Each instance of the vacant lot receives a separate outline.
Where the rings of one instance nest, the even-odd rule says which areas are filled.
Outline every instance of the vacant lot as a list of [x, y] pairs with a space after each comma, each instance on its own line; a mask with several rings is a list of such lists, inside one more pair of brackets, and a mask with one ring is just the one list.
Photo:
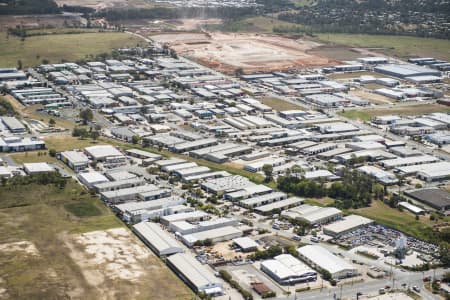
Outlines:
[[402, 58], [407, 58], [413, 56], [433, 57], [445, 60], [450, 60], [450, 40], [401, 36], [377, 35], [355, 34], [318, 34], [319, 39], [324, 42], [332, 43], [354, 47], [370, 48], [374, 48], [375, 51], [384, 53], [388, 55], [393, 55]]
[[9, 36], [4, 32], [0, 32], [0, 62], [0, 66], [5, 67], [16, 67], [20, 59], [24, 67], [41, 64], [43, 59], [45, 59], [52, 63], [57, 63], [63, 60], [74, 61], [85, 58], [90, 55], [96, 55], [101, 53], [108, 52], [115, 48], [134, 46], [139, 43], [144, 43], [141, 38], [124, 33], [115, 32], [101, 33], [63, 34], [30, 37], [23, 40], [13, 36]]
[[191, 292], [127, 229], [121, 223], [97, 197], [91, 195], [74, 181], [69, 181], [64, 189], [51, 185], [1, 186], [0, 191], [0, 286], [1, 295], [11, 299], [191, 299]]
[[259, 99], [262, 103], [269, 106], [275, 110], [279, 111], [290, 110], [305, 110], [302, 106], [291, 103], [278, 98], [272, 97], [266, 97]]
[[251, 73], [260, 71], [267, 72], [274, 70], [280, 70], [297, 67], [299, 68], [334, 65], [336, 61], [323, 57], [317, 55], [309, 54], [308, 51], [321, 45], [313, 41], [305, 40], [297, 40], [275, 35], [252, 34], [246, 33], [225, 33], [213, 32], [215, 33], [203, 34], [182, 33], [180, 34], [161, 34], [150, 37], [157, 42], [162, 43], [167, 43], [181, 55], [194, 59], [207, 66], [232, 75], [237, 68], [241, 68], [247, 73]]
[[374, 116], [391, 115], [391, 114], [398, 115], [416, 115], [433, 113], [438, 112], [450, 112], [450, 108], [447, 106], [436, 104], [419, 104], [421, 105], [401, 106], [383, 109], [376, 109], [354, 110], [349, 110], [339, 114], [345, 117], [353, 119], [358, 119], [363, 121], [367, 121], [371, 120]]

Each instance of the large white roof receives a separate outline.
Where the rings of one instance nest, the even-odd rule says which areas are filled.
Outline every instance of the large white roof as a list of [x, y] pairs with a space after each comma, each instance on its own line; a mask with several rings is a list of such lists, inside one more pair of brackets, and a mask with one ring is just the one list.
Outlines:
[[159, 255], [165, 255], [184, 252], [182, 245], [161, 228], [159, 224], [148, 222], [142, 222], [133, 226], [133, 228], [147, 243], [152, 245], [157, 251]]
[[322, 269], [329, 271], [332, 275], [341, 272], [356, 270], [354, 266], [342, 259], [336, 256], [321, 246], [317, 245], [307, 245], [297, 249], [300, 255], [306, 258], [311, 261]]

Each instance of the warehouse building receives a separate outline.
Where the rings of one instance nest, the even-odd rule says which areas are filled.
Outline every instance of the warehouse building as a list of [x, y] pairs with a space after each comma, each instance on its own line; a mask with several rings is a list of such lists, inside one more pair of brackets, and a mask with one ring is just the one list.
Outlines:
[[308, 264], [314, 268], [319, 271], [323, 270], [328, 271], [333, 279], [339, 279], [354, 276], [357, 274], [357, 269], [352, 265], [341, 258], [333, 254], [326, 249], [321, 246], [317, 245], [306, 245], [308, 246], [301, 247], [297, 249], [300, 258]]
[[126, 157], [118, 150], [114, 147], [110, 145], [97, 145], [95, 146], [87, 147], [84, 149], [87, 155], [93, 159], [94, 161], [103, 162], [105, 166], [118, 166], [122, 165], [126, 163]]
[[64, 151], [60, 153], [59, 152], [58, 158], [68, 166], [76, 172], [78, 172], [85, 169], [89, 166], [89, 160], [87, 156], [82, 152], [78, 151]]
[[243, 200], [240, 201], [240, 205], [247, 208], [253, 208], [264, 205], [279, 201], [287, 198], [287, 194], [286, 194], [282, 192], [274, 192], [254, 197]]
[[410, 190], [405, 191], [406, 195], [439, 211], [444, 212], [450, 210], [450, 193], [444, 190], [437, 188], [426, 188], [422, 189]]
[[256, 207], [254, 210], [258, 213], [264, 215], [269, 215], [274, 213], [275, 212], [281, 211], [287, 209], [303, 204], [304, 200], [305, 199], [295, 197], [291, 197], [291, 198], [286, 199], [268, 204]]
[[239, 238], [233, 239], [233, 244], [235, 245], [244, 252], [252, 252], [257, 250], [258, 248], [258, 244], [252, 239], [248, 237], [241, 237]]
[[299, 219], [304, 221], [311, 225], [320, 224], [324, 224], [341, 219], [342, 217], [342, 213], [340, 210], [333, 207], [322, 207], [305, 204], [304, 205], [298, 206], [282, 212], [281, 215], [287, 218], [292, 219]]
[[193, 211], [193, 208], [182, 205], [187, 201], [181, 197], [177, 197], [173, 196], [175, 197], [171, 197], [148, 201], [130, 202], [114, 205], [113, 208], [124, 221], [128, 223], [134, 223], [148, 220], [154, 218], [170, 215]]
[[47, 163], [43, 162], [40, 162], [36, 163], [24, 163], [24, 171], [29, 175], [37, 174], [42, 173], [53, 172], [55, 171], [54, 167], [53, 167]]
[[355, 215], [350, 215], [345, 217], [341, 220], [327, 225], [323, 227], [324, 234], [334, 237], [338, 237], [352, 231], [365, 226], [369, 224], [373, 223], [373, 221], [367, 218], [361, 216]]
[[211, 270], [206, 266], [201, 265], [192, 255], [183, 253], [178, 253], [167, 258], [167, 263], [170, 268], [175, 271], [180, 278], [196, 293], [205, 292], [207, 295], [216, 296], [223, 294], [223, 290], [222, 289], [223, 285], [220, 279], [214, 276]]
[[411, 77], [418, 76], [424, 76], [428, 75], [441, 77], [441, 73], [439, 71], [425, 67], [409, 64], [390, 64], [388, 65], [378, 66], [374, 68], [374, 71], [390, 76], [401, 78]]
[[429, 155], [422, 155], [420, 156], [416, 156], [400, 158], [386, 160], [380, 161], [380, 164], [384, 167], [389, 169], [394, 168], [407, 166], [424, 164], [431, 163], [439, 161], [439, 159], [433, 156]]
[[118, 190], [108, 191], [102, 192], [100, 193], [102, 200], [112, 203], [116, 203], [131, 200], [137, 199], [139, 194], [154, 191], [158, 191], [159, 189], [158, 187], [152, 184], [148, 184], [146, 185], [140, 186], [122, 189]]
[[177, 153], [181, 153], [191, 151], [219, 144], [217, 140], [213, 138], [209, 139], [202, 139], [194, 141], [189, 141], [181, 143], [177, 143], [177, 144], [169, 148], [170, 151]]
[[183, 213], [179, 213], [161, 217], [160, 222], [164, 225], [170, 227], [171, 224], [175, 222], [184, 221], [190, 222], [199, 221], [203, 221], [210, 218], [209, 214], [201, 210], [197, 210], [195, 211], [187, 212]]
[[231, 176], [223, 177], [219, 178], [211, 179], [201, 183], [201, 188], [209, 193], [217, 194], [226, 192], [239, 190], [254, 184], [248, 178], [238, 175], [233, 175]]
[[25, 126], [18, 120], [14, 117], [10, 117], [4, 116], [2, 117], [1, 118], [3, 123], [8, 129], [11, 133], [17, 133], [15, 134], [25, 133], [27, 130]]
[[185, 221], [184, 220], [171, 222], [169, 229], [174, 232], [184, 235], [189, 234], [221, 228], [229, 226], [234, 226], [238, 225], [238, 220], [231, 218], [218, 218], [216, 219], [203, 221], [196, 224]]
[[107, 178], [102, 174], [98, 172], [93, 171], [93, 172], [80, 173], [77, 175], [77, 179], [84, 185], [89, 189], [93, 188], [94, 185], [100, 183], [109, 182], [108, 178]]
[[292, 285], [303, 282], [316, 281], [317, 277], [317, 272], [313, 270], [308, 266], [293, 256], [289, 254], [283, 254], [276, 256], [272, 259], [261, 262], [261, 270], [266, 273], [277, 282], [282, 285]]
[[166, 256], [178, 253], [183, 253], [184, 249], [180, 243], [170, 236], [170, 234], [162, 229], [159, 224], [155, 223], [147, 222], [141, 222], [135, 225], [131, 228], [141, 240], [160, 257]]
[[397, 183], [398, 181], [397, 177], [393, 173], [385, 171], [377, 167], [373, 166], [363, 166], [358, 168], [358, 172], [359, 171], [375, 178], [376, 180], [384, 185], [391, 185]]
[[17, 152], [30, 151], [41, 150], [46, 148], [45, 142], [35, 137], [19, 137], [13, 136], [11, 137], [6, 137], [0, 138], [0, 152]]
[[223, 242], [221, 241], [226, 241], [240, 237], [244, 234], [242, 231], [232, 226], [227, 226], [223, 227], [217, 228], [211, 230], [203, 231], [181, 236], [183, 243], [189, 247], [193, 246], [199, 241], [211, 240], [212, 243]]
[[98, 193], [109, 191], [120, 190], [120, 189], [131, 188], [139, 186], [142, 186], [146, 184], [146, 183], [145, 179], [135, 177], [133, 178], [104, 182], [102, 183], [94, 184], [93, 187]]

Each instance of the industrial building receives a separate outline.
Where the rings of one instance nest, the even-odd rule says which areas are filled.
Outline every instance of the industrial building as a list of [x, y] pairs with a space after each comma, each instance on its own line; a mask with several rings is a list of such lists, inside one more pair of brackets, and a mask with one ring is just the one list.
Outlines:
[[196, 242], [200, 241], [209, 240], [214, 243], [225, 241], [237, 238], [243, 235], [242, 231], [232, 226], [227, 226], [204, 231], [194, 233], [186, 235], [183, 235], [180, 237], [184, 244], [190, 247], [194, 246]]
[[321, 246], [317, 245], [309, 245], [298, 248], [297, 250], [301, 259], [314, 268], [319, 271], [324, 270], [328, 271], [333, 279], [339, 279], [354, 276], [357, 274], [357, 269], [352, 265], [341, 258], [333, 254], [326, 249]]
[[258, 248], [258, 244], [252, 239], [248, 237], [241, 237], [239, 238], [233, 239], [233, 244], [235, 245], [244, 252], [252, 252], [257, 250]]
[[405, 191], [405, 194], [413, 199], [418, 201], [422, 203], [439, 211], [444, 212], [450, 210], [450, 193], [444, 190], [437, 188], [422, 188], [424, 189], [409, 190]]
[[287, 218], [294, 219], [299, 219], [304, 221], [311, 225], [320, 224], [324, 224], [341, 219], [342, 217], [342, 213], [339, 209], [332, 207], [322, 207], [305, 204], [304, 205], [298, 206], [282, 212], [281, 215]]
[[11, 133], [19, 134], [21, 133], [25, 133], [27, 130], [25, 126], [17, 119], [15, 117], [11, 117], [3, 116], [1, 119], [3, 123]]
[[316, 281], [317, 277], [317, 272], [312, 269], [307, 265], [302, 262], [293, 256], [289, 254], [283, 254], [276, 256], [272, 259], [261, 262], [261, 270], [266, 273], [277, 282], [282, 285], [292, 285], [303, 282]]
[[43, 162], [39, 162], [37, 163], [24, 163], [24, 171], [29, 175], [31, 175], [41, 173], [54, 172], [55, 170], [56, 169], [47, 163]]
[[103, 183], [105, 182], [109, 182], [108, 178], [98, 172], [95, 171], [91, 172], [79, 173], [76, 178], [84, 185], [89, 189], [92, 189], [95, 184]]
[[374, 71], [390, 76], [401, 78], [430, 75], [431, 76], [436, 76], [440, 77], [442, 75], [439, 71], [432, 69], [411, 64], [390, 64], [374, 67]]
[[254, 209], [257, 213], [264, 215], [268, 215], [273, 213], [276, 212], [291, 208], [303, 204], [304, 200], [304, 199], [296, 197], [292, 197], [290, 198], [278, 201], [268, 204], [259, 206]]
[[169, 233], [163, 230], [159, 224], [150, 222], [140, 222], [140, 223], [133, 225], [132, 229], [142, 241], [156, 253], [159, 257], [166, 256], [178, 253], [183, 253], [184, 249], [182, 245], [172, 237], [171, 237]]
[[214, 276], [211, 270], [206, 266], [201, 265], [192, 255], [183, 253], [177, 253], [167, 258], [167, 265], [191, 288], [192, 288], [195, 293], [205, 292], [207, 295], [216, 296], [223, 294], [223, 285], [220, 279]]
[[78, 172], [85, 169], [89, 166], [89, 160], [87, 156], [82, 152], [78, 151], [64, 151], [58, 154], [58, 158], [68, 166], [76, 172]]
[[20, 152], [29, 151], [42, 150], [46, 148], [45, 142], [38, 138], [34, 137], [20, 137], [13, 136], [7, 137], [0, 138], [0, 152]]
[[345, 217], [341, 220], [327, 225], [323, 227], [323, 233], [334, 237], [338, 237], [342, 235], [367, 225], [373, 223], [373, 221], [367, 218], [361, 216], [355, 215], [350, 215]]
[[207, 213], [201, 210], [197, 210], [195, 211], [187, 212], [183, 213], [179, 213], [161, 217], [160, 220], [161, 224], [170, 227], [171, 224], [175, 222], [184, 221], [190, 222], [197, 221], [203, 221], [207, 219], [211, 216]]

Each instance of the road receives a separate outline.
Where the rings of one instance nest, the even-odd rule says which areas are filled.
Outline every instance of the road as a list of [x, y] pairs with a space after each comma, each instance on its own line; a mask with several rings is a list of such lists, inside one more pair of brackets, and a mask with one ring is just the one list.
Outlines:
[[[359, 291], [364, 295], [374, 295], [378, 294], [379, 289], [388, 285], [397, 289], [404, 289], [401, 285], [406, 282], [405, 288], [416, 286], [420, 287], [420, 296], [425, 300], [435, 300], [439, 298], [424, 288], [422, 278], [428, 276], [433, 276], [434, 271], [429, 271], [422, 273], [405, 272], [394, 277], [394, 285], [392, 279], [388, 278], [384, 280], [376, 280], [367, 282], [357, 283], [350, 285], [345, 285], [326, 289], [307, 292], [297, 293], [297, 297], [293, 294], [284, 298], [277, 298], [280, 299], [289, 300], [300, 299], [302, 300], [333, 299], [335, 294], [337, 298], [348, 299], [356, 299], [356, 295]], [[436, 276], [440, 276], [446, 271], [443, 269], [437, 269], [435, 275]]]

